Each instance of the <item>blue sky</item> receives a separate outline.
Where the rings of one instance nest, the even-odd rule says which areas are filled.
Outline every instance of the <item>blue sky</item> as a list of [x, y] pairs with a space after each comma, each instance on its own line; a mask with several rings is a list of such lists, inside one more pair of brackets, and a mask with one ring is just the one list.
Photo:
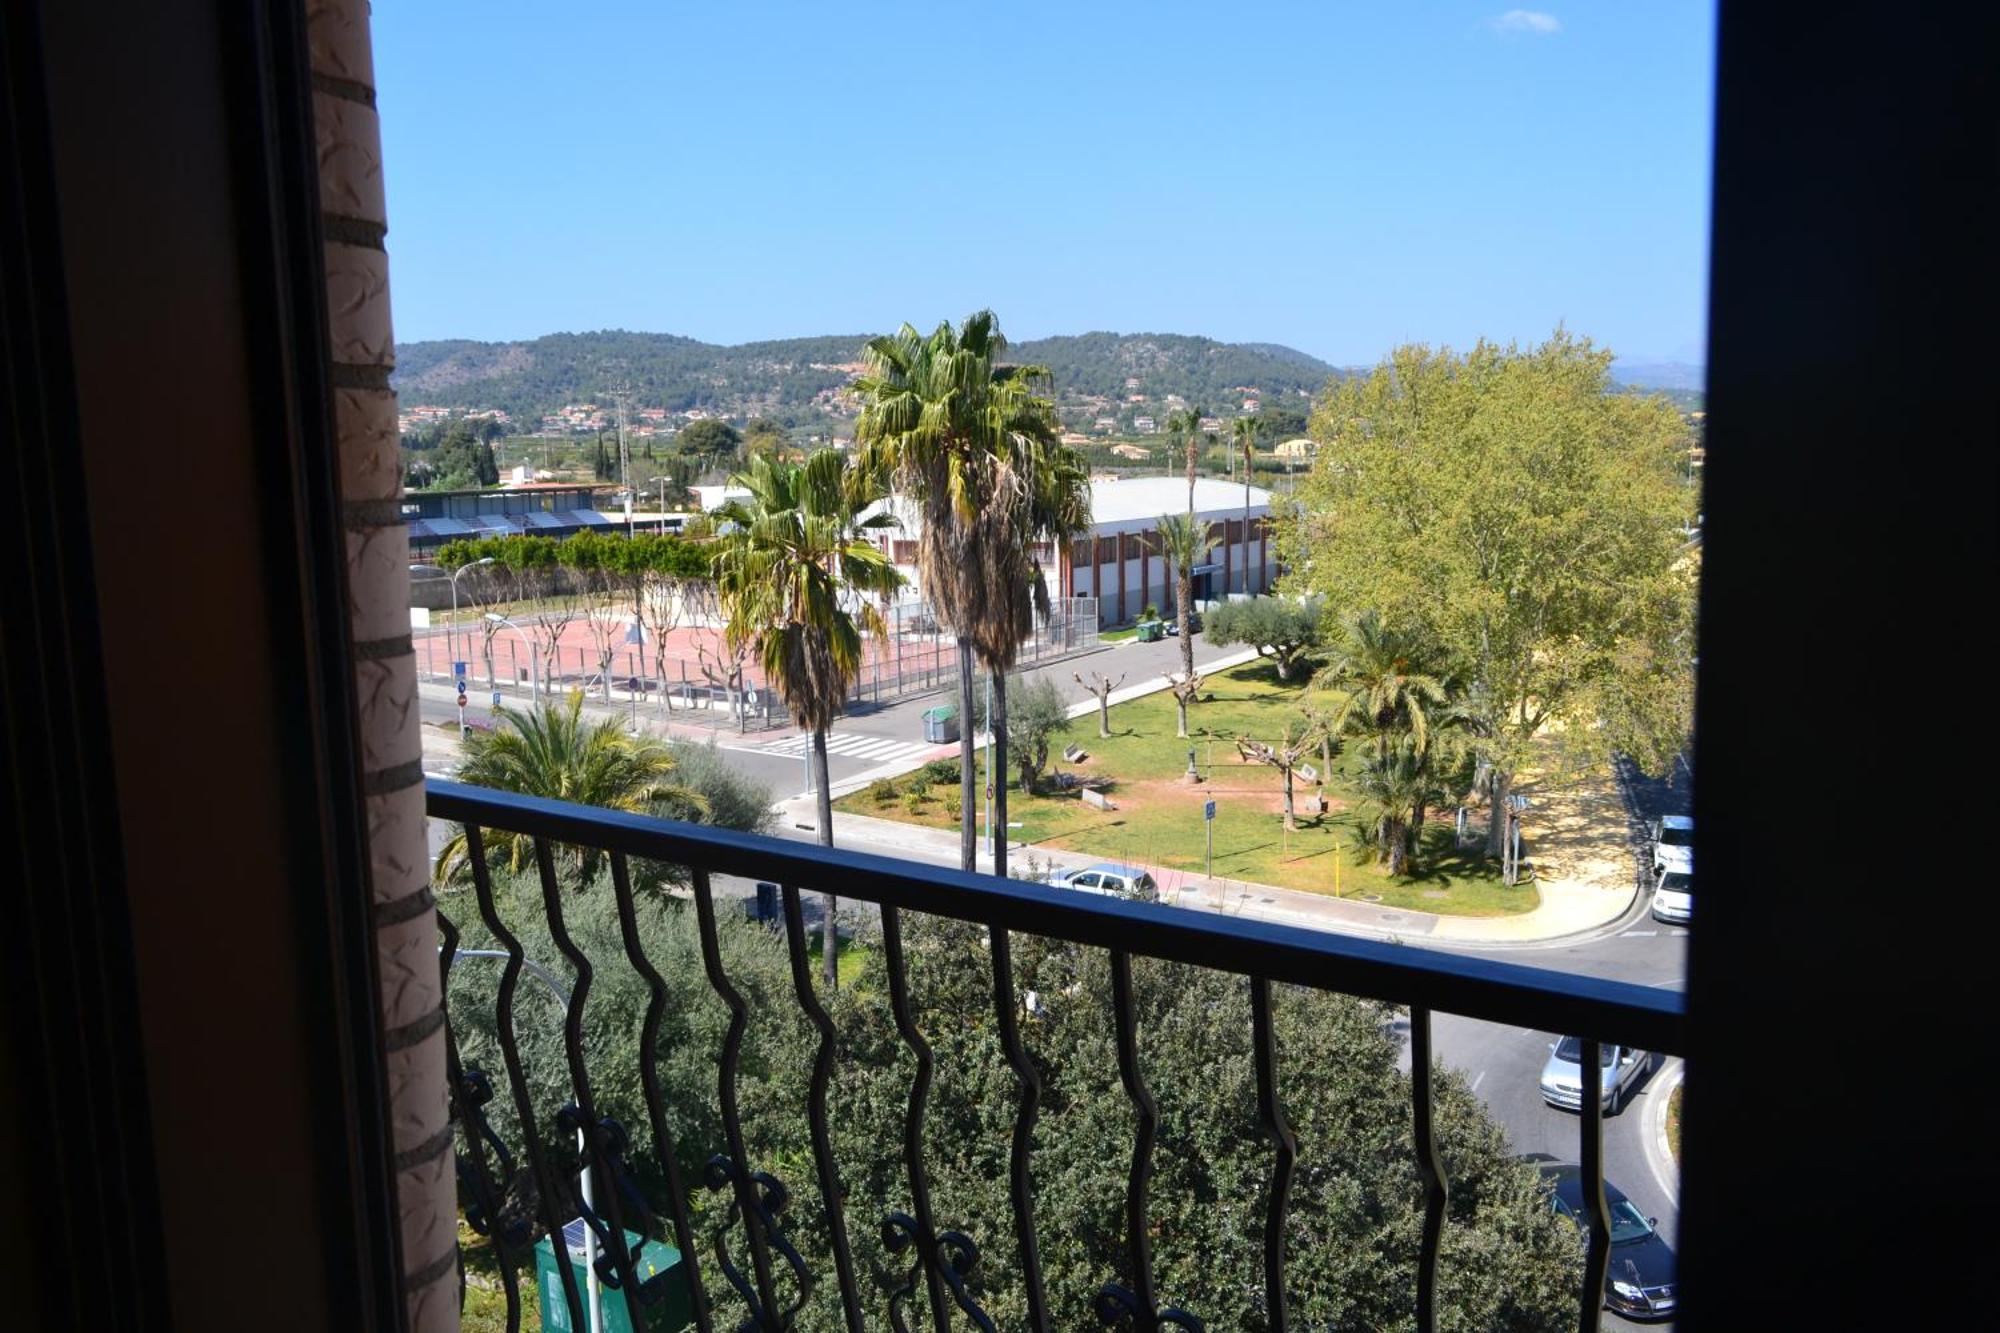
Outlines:
[[1558, 4], [1542, 11], [1460, 3], [1002, 4], [653, 3], [375, 0], [374, 25], [398, 336], [506, 339], [616, 326], [723, 342], [924, 325], [990, 305], [1014, 339], [1101, 329], [1190, 333], [1293, 345], [1338, 364], [1370, 363], [1400, 341], [1538, 340], [1560, 321], [1633, 359], [1699, 359], [1705, 319], [1714, 21], [1712, 2]]

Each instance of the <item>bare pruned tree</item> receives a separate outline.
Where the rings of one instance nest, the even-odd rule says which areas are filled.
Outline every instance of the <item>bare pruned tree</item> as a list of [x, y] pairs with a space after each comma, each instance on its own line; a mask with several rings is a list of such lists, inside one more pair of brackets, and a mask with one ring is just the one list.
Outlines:
[[1111, 734], [1108, 723], [1108, 695], [1121, 686], [1125, 677], [1123, 673], [1114, 681], [1106, 674], [1093, 671], [1091, 681], [1086, 681], [1080, 673], [1072, 672], [1077, 683], [1093, 693], [1098, 701], [1099, 738], [1109, 738]]

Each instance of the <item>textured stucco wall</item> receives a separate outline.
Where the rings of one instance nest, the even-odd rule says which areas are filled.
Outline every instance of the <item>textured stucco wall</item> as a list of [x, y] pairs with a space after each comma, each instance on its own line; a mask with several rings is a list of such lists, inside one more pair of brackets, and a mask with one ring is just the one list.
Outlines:
[[345, 526], [350, 610], [369, 828], [370, 873], [398, 1179], [404, 1284], [412, 1329], [425, 1333], [458, 1327], [455, 1251], [456, 1192], [447, 1101], [436, 921], [429, 885], [415, 664], [409, 632], [408, 539], [400, 513], [401, 477], [395, 396], [387, 385], [393, 358], [386, 249], [386, 208], [366, 0], [306, 0], [329, 304], [339, 470]]

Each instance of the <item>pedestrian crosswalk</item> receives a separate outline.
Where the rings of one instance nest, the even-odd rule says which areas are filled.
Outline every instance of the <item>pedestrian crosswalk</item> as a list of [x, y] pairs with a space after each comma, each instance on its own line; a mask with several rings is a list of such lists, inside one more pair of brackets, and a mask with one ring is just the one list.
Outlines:
[[[880, 764], [909, 760], [926, 754], [939, 747], [926, 742], [835, 731], [827, 735], [827, 749], [830, 757], [835, 755]], [[812, 738], [808, 732], [755, 747], [759, 752], [797, 757], [805, 753], [811, 748]]]

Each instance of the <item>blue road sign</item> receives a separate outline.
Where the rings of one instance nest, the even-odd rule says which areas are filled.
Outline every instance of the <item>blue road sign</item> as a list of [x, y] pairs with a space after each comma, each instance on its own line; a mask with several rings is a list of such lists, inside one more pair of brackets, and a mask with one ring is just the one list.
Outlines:
[[453, 673], [455, 677], [462, 681], [468, 676], [468, 663], [464, 661], [454, 661], [453, 665], [454, 669]]
[[491, 695], [491, 699], [492, 707], [497, 708], [502, 707], [502, 695], [500, 691], [494, 690]]
[[1204, 814], [1205, 820], [1212, 821], [1216, 816], [1217, 804], [1215, 800], [1210, 800], [1205, 803], [1205, 809]]

